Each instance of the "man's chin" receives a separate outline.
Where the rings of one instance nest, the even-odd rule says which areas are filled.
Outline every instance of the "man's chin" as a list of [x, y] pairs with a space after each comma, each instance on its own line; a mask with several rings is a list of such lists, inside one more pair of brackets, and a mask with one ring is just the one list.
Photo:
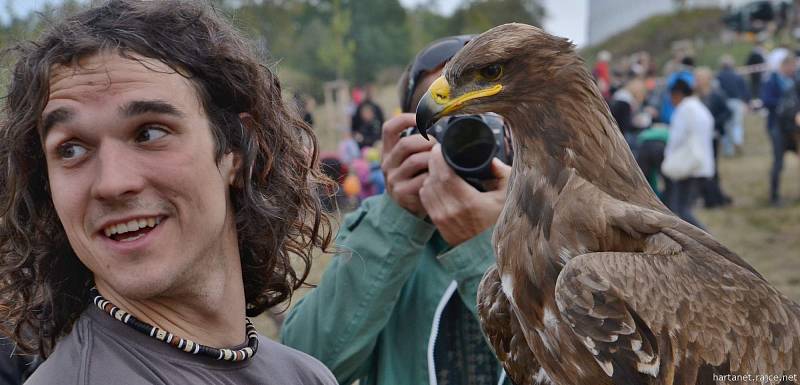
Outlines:
[[101, 293], [113, 302], [112, 298], [121, 298], [125, 301], [146, 301], [161, 297], [162, 298], [174, 292], [173, 286], [176, 280], [165, 277], [157, 277], [144, 273], [139, 274], [125, 274], [124, 276], [110, 277], [108, 280], [96, 281], [96, 285]]

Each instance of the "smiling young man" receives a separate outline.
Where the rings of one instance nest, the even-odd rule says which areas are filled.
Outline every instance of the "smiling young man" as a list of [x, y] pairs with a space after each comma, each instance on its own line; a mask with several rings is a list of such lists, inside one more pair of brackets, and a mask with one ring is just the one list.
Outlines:
[[[322, 182], [317, 166], [316, 143], [309, 128], [283, 107], [278, 80], [258, 62], [240, 36], [208, 8], [188, 1], [145, 2], [113, 0], [61, 22], [34, 44], [20, 47], [21, 56], [13, 72], [0, 141], [0, 208], [0, 317], [9, 321], [4, 328], [22, 350], [36, 350], [48, 357], [27, 383], [37, 384], [169, 384], [199, 382], [212, 384], [336, 384], [330, 372], [314, 359], [261, 337], [247, 319], [288, 298], [306, 277], [312, 247], [329, 245], [330, 231], [313, 189]], [[300, 274], [290, 267], [290, 257], [298, 256], [307, 264]]]

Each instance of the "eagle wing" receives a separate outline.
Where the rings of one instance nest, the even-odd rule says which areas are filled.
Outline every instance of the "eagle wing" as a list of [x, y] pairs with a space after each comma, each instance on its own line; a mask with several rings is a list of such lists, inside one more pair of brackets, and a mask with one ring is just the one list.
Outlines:
[[541, 383], [540, 365], [527, 344], [519, 322], [509, 301], [502, 289], [501, 281], [496, 266], [492, 266], [485, 273], [478, 290], [479, 295], [477, 308], [483, 330], [507, 374], [515, 385], [535, 385]]
[[682, 246], [680, 251], [665, 254], [643, 253], [605, 252], [584, 254], [571, 259], [560, 274], [556, 286], [556, 301], [562, 315], [602, 368], [618, 384], [640, 384], [653, 383], [695, 384], [699, 370], [712, 370], [699, 373], [701, 377], [727, 373], [788, 375], [796, 373], [800, 365], [800, 307], [785, 297], [752, 271], [722, 256], [686, 235], [673, 229], [665, 229], [659, 236], [665, 235]]

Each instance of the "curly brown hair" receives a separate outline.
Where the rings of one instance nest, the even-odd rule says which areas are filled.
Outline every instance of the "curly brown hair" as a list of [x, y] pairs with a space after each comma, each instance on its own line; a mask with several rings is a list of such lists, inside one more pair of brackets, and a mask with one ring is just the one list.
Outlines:
[[[331, 184], [319, 170], [317, 141], [310, 127], [283, 105], [279, 80], [267, 67], [261, 65], [249, 43], [209, 5], [185, 0], [156, 1], [112, 0], [55, 24], [35, 42], [21, 43], [12, 50], [20, 56], [12, 72], [10, 86], [3, 108], [5, 117], [0, 128], [0, 316], [0, 331], [14, 339], [21, 350], [48, 355], [58, 338], [68, 333], [88, 302], [88, 292], [93, 284], [92, 274], [78, 259], [68, 241], [51, 200], [40, 134], [42, 111], [48, 99], [51, 68], [55, 65], [76, 66], [80, 58], [110, 50], [128, 58], [138, 55], [159, 60], [190, 80], [198, 93], [210, 121], [216, 145], [216, 160], [232, 151], [240, 154], [243, 162], [231, 195], [234, 206], [248, 316], [255, 316], [290, 298], [293, 291], [302, 285], [309, 272], [314, 248], [329, 250], [332, 232], [330, 218], [323, 212], [316, 191]], [[244, 124], [239, 117], [242, 112], [250, 115]]]

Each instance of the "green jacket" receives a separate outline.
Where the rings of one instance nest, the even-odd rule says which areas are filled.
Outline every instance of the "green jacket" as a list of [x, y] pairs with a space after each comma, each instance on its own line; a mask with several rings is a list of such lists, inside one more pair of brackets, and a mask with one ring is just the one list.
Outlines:
[[[440, 357], [435, 358], [437, 336], [445, 307], [457, 294], [476, 319], [477, 287], [485, 271], [495, 260], [490, 240], [492, 228], [451, 249], [435, 230], [433, 225], [412, 215], [384, 194], [367, 200], [354, 212], [345, 217], [337, 237], [337, 245], [342, 251], [333, 258], [317, 288], [301, 299], [289, 313], [282, 328], [282, 342], [317, 358], [329, 367], [341, 384], [346, 385], [360, 379], [360, 385], [398, 385], [437, 384], [431, 365], [442, 365]], [[499, 382], [509, 384], [493, 356], [487, 370], [499, 377]]]

